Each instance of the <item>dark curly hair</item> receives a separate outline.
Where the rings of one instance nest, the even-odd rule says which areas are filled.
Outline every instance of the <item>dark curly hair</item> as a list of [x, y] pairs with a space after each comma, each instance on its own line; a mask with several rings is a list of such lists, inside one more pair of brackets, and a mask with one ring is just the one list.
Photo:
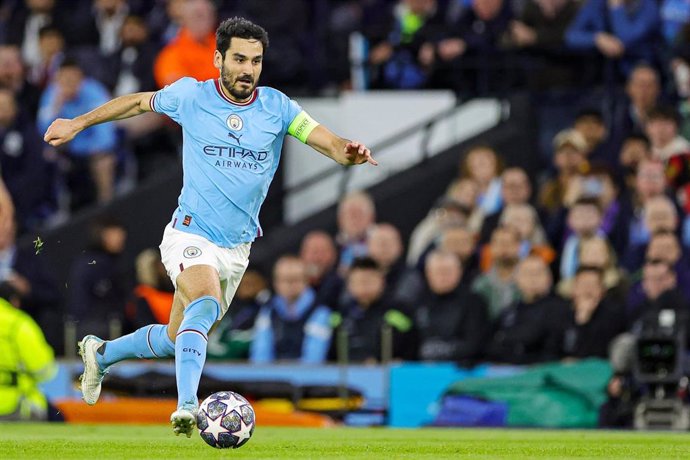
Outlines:
[[269, 42], [267, 32], [260, 26], [242, 17], [234, 17], [225, 20], [219, 25], [216, 31], [216, 47], [224, 59], [227, 50], [230, 46], [230, 42], [233, 37], [245, 39], [254, 39], [260, 41], [263, 47], [264, 51], [268, 48]]

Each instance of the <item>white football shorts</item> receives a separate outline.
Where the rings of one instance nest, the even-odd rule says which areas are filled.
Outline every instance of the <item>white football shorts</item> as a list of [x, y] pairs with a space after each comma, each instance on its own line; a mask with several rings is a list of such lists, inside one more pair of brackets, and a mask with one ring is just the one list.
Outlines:
[[222, 299], [221, 303], [222, 315], [226, 313], [246, 269], [248, 265], [251, 243], [245, 243], [233, 248], [222, 248], [201, 236], [177, 230], [169, 223], [165, 229], [160, 247], [161, 259], [175, 287], [176, 279], [183, 270], [195, 265], [210, 265], [218, 271], [220, 279]]

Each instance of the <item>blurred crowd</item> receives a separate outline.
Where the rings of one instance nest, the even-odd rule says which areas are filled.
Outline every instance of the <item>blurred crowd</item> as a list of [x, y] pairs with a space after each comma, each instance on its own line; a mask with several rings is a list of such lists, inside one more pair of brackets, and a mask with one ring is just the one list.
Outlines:
[[662, 101], [680, 111], [679, 131], [687, 131], [690, 90], [690, 6], [682, 0], [283, 0], [279, 10], [269, 3], [245, 0], [5, 0], [0, 6], [0, 167], [16, 205], [19, 233], [63, 222], [72, 211], [96, 203], [104, 203], [135, 186], [139, 180], [167, 169], [163, 166], [177, 160], [181, 138], [177, 126], [157, 113], [90, 128], [59, 152], [43, 143], [41, 134], [55, 118], [76, 116], [116, 96], [132, 92], [155, 90], [186, 75], [202, 80], [217, 76], [211, 58], [215, 46], [214, 31], [219, 19], [242, 14], [264, 26], [271, 36], [261, 83], [279, 88], [292, 96], [328, 94], [351, 87], [400, 89], [443, 88], [454, 90], [461, 98], [529, 91], [533, 101], [540, 130], [539, 159], [542, 167], [550, 167], [550, 138], [571, 122], [580, 108], [595, 108], [608, 131], [606, 136], [588, 131], [587, 143], [605, 137], [608, 143], [599, 145], [593, 157], [613, 160], [625, 136], [641, 129], [651, 107]]
[[121, 267], [127, 234], [122, 224], [109, 218], [94, 222], [91, 240], [72, 265], [68, 299], [63, 299], [42, 258], [16, 247], [16, 234], [65, 218], [63, 212], [107, 201], [143, 177], [162, 171], [160, 159], [177, 159], [179, 142], [176, 126], [154, 113], [135, 122], [103, 125], [86, 130], [60, 153], [42, 143], [40, 134], [56, 117], [72, 117], [122, 93], [154, 90], [187, 74], [203, 80], [216, 76], [211, 61], [216, 19], [239, 13], [265, 26], [272, 37], [262, 80], [291, 94], [312, 94], [353, 85], [360, 70], [366, 88], [451, 88], [464, 97], [529, 89], [535, 106], [540, 140], [534, 156], [535, 175], [515, 166], [490, 145], [473, 145], [458, 160], [458, 175], [405, 242], [393, 222], [378, 222], [374, 201], [362, 191], [343, 197], [338, 207], [337, 235], [316, 229], [305, 235], [298, 253], [280, 256], [269, 274], [250, 266], [229, 311], [210, 339], [210, 357], [265, 362], [292, 360], [313, 363], [330, 361], [373, 362], [410, 360], [528, 364], [570, 358], [607, 357], [612, 340], [667, 308], [685, 322], [690, 308], [690, 32], [690, 3], [680, 0], [399, 0], [282, 1], [280, 10], [258, 1], [9, 0], [0, 5], [0, 167], [16, 209], [16, 223], [0, 228], [0, 290], [3, 297], [45, 325], [44, 312], [64, 310], [79, 335], [117, 336], [147, 324], [168, 322], [173, 289], [155, 248], [139, 254], [135, 267]]

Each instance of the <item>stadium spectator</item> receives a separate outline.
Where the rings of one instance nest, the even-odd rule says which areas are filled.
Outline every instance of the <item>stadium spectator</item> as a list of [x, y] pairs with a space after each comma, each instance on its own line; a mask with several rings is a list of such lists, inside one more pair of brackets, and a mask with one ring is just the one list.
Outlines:
[[301, 242], [300, 257], [305, 264], [309, 284], [316, 293], [319, 302], [332, 308], [337, 305], [344, 286], [344, 282], [337, 272], [337, 261], [338, 255], [334, 240], [328, 233], [320, 230], [313, 230], [305, 235]]
[[401, 236], [397, 228], [388, 223], [381, 223], [372, 227], [367, 239], [368, 254], [378, 265], [385, 275], [385, 288], [384, 297], [397, 308], [406, 311], [413, 308], [423, 289], [423, 282], [417, 270], [408, 267], [403, 256], [404, 250]]
[[578, 267], [578, 254], [580, 245], [586, 240], [596, 236], [605, 237], [606, 235], [601, 229], [602, 220], [603, 216], [599, 201], [595, 198], [590, 198], [584, 197], [579, 199], [569, 208], [567, 221], [570, 234], [565, 241], [562, 247], [559, 272], [561, 277], [566, 279], [572, 277], [575, 273]]
[[566, 318], [567, 322], [564, 328], [563, 342], [561, 352], [562, 356], [573, 358], [588, 358], [595, 357], [607, 359], [609, 346], [614, 337], [626, 331], [626, 327], [623, 304], [606, 298], [606, 289], [604, 283], [604, 272], [594, 267], [580, 266], [574, 278], [571, 308], [570, 314]]
[[[578, 132], [571, 129], [559, 132], [554, 138], [554, 165], [556, 169], [556, 176], [544, 183], [540, 189], [538, 202], [540, 207], [544, 209], [550, 217], [555, 215], [562, 209], [567, 188], [571, 179], [580, 173], [586, 166], [587, 140]], [[556, 239], [551, 237], [552, 242]]]
[[566, 45], [576, 51], [592, 52], [596, 51], [616, 64], [618, 70], [624, 77], [629, 75], [637, 63], [644, 62], [651, 64], [656, 62], [656, 49], [658, 45], [659, 23], [658, 7], [654, 0], [641, 0], [637, 2], [622, 0], [589, 0], [579, 11], [566, 33]]
[[127, 237], [127, 231], [119, 221], [108, 216], [91, 223], [89, 247], [75, 258], [71, 265], [68, 284], [68, 294], [67, 315], [75, 323], [78, 337], [89, 333], [94, 333], [104, 337], [111, 337], [110, 322], [121, 322], [129, 291], [125, 269], [121, 265]]
[[566, 30], [579, 9], [577, 2], [570, 0], [527, 0], [519, 17], [511, 22], [508, 30], [510, 43], [515, 48], [529, 51], [542, 60], [544, 64], [539, 67], [540, 71], [527, 73], [528, 83], [531, 88], [542, 89], [561, 87], [575, 83], [573, 63], [568, 62], [569, 57], [561, 56], [563, 48]]
[[625, 253], [623, 265], [631, 274], [641, 267], [648, 242], [653, 234], [660, 232], [671, 232], [676, 233], [679, 229], [679, 221], [678, 212], [673, 202], [667, 196], [661, 195], [656, 197], [650, 198], [642, 209], [641, 226], [638, 230], [637, 239], [629, 243]]
[[42, 27], [50, 24], [61, 30], [68, 30], [70, 24], [69, 15], [74, 14], [74, 10], [65, 8], [56, 8], [56, 0], [25, 0], [23, 5], [18, 4], [12, 12], [7, 23], [6, 40], [8, 44], [20, 46], [23, 60], [27, 66], [32, 67], [41, 61], [39, 46], [39, 32]]
[[309, 287], [305, 263], [296, 256], [282, 256], [274, 265], [273, 280], [275, 294], [259, 311], [254, 328], [254, 335], [250, 348], [250, 360], [255, 363], [268, 363], [276, 361], [296, 360], [306, 363], [317, 364], [325, 361], [331, 340], [331, 327], [329, 322], [331, 311], [329, 307], [319, 304], [315, 292]]
[[572, 177], [568, 184], [564, 199], [564, 206], [558, 214], [552, 216], [550, 220], [550, 233], [554, 241], [562, 241], [569, 231], [567, 227], [567, 220], [570, 207], [580, 199], [589, 199], [597, 202], [602, 212], [600, 229], [610, 240], [616, 250], [622, 253], [627, 243], [627, 226], [629, 222], [629, 203], [623, 198], [619, 197], [616, 181], [611, 175], [609, 167], [595, 164], [590, 167], [586, 174], [582, 174]]
[[654, 315], [658, 315], [661, 310], [673, 310], [680, 316], [688, 316], [688, 302], [678, 286], [678, 280], [674, 269], [668, 264], [659, 260], [649, 260], [644, 265], [641, 285], [643, 293], [643, 297], [640, 303], [628, 303], [626, 313], [627, 320], [634, 332], [640, 328], [642, 322]]
[[152, 8], [146, 18], [148, 24], [151, 30], [151, 35], [155, 40], [163, 45], [168, 44], [177, 37], [181, 29], [184, 15], [184, 8], [187, 0], [167, 0], [163, 2], [157, 2]]
[[422, 360], [460, 362], [465, 364], [474, 362], [478, 358], [485, 340], [489, 324], [487, 307], [482, 298], [471, 292], [465, 283], [461, 283], [463, 272], [460, 262], [456, 256], [448, 252], [434, 251], [427, 258], [425, 272], [428, 291], [420, 301], [414, 312], [414, 321], [418, 344], [418, 358]]
[[[94, 195], [98, 203], [104, 203], [110, 200], [114, 193], [116, 158], [114, 151], [116, 147], [116, 134], [113, 124], [100, 124], [89, 128], [80, 133], [66, 146], [65, 151], [71, 163], [71, 167], [67, 178], [71, 196], [71, 207], [75, 209], [94, 201]], [[56, 118], [73, 118], [79, 114], [87, 112], [108, 101], [110, 97], [102, 84], [85, 76], [77, 62], [67, 58], [61, 65], [55, 81], [48, 86], [41, 99], [38, 121], [39, 129], [44, 132]]]
[[679, 155], [690, 154], [690, 143], [683, 137], [679, 133], [679, 115], [675, 109], [669, 106], [657, 106], [649, 111], [645, 125], [645, 133], [650, 142], [651, 146], [652, 158], [666, 162]]
[[[322, 52], [320, 39], [315, 38], [315, 29], [320, 28], [322, 10], [314, 9], [314, 3], [306, 0], [281, 0], [279, 13], [271, 2], [259, 2], [251, 0], [238, 0], [235, 7], [228, 5], [225, 9], [229, 15], [238, 15], [260, 21], [271, 34], [271, 45], [267, 48], [264, 59], [262, 78], [267, 86], [292, 88], [297, 92], [317, 88], [322, 85], [323, 63], [322, 59], [310, 59], [308, 65], [303, 56], [317, 56]], [[314, 12], [312, 17], [303, 13], [310, 10]]]
[[477, 277], [472, 284], [472, 291], [481, 296], [489, 308], [489, 315], [492, 320], [499, 316], [502, 311], [519, 299], [519, 292], [515, 283], [515, 271], [520, 259], [520, 235], [513, 229], [499, 226], [494, 232], [489, 243], [492, 256], [492, 265], [487, 272]]
[[[500, 225], [514, 229], [520, 237], [520, 247], [519, 258], [523, 259], [531, 254], [541, 257], [545, 263], [550, 264], [555, 260], [556, 254], [546, 238], [546, 235], [540, 223], [536, 210], [530, 204], [514, 204], [506, 206], [501, 216]], [[484, 272], [492, 265], [491, 259], [492, 257], [490, 246], [485, 246], [482, 250], [480, 266]]]
[[227, 313], [217, 325], [215, 331], [209, 338], [207, 353], [209, 359], [226, 360], [248, 360], [256, 318], [261, 308], [271, 299], [271, 295], [266, 278], [257, 270], [250, 267], [245, 272]]
[[14, 95], [19, 104], [26, 112], [32, 121], [35, 121], [39, 103], [40, 95], [40, 90], [29, 82], [26, 76], [24, 66], [21, 57], [20, 50], [17, 46], [9, 45], [0, 45], [0, 88], [5, 89], [9, 89]]
[[559, 299], [551, 295], [552, 279], [550, 271], [541, 258], [534, 256], [529, 256], [518, 264], [515, 277], [521, 299], [502, 311], [495, 323], [492, 337], [486, 348], [486, 356], [490, 361], [517, 364], [528, 364], [559, 359], [563, 334], [563, 319], [568, 313], [567, 306]]
[[628, 77], [625, 87], [626, 102], [619, 105], [615, 111], [612, 126], [612, 134], [615, 138], [614, 145], [621, 145], [623, 140], [633, 134], [643, 134], [649, 111], [660, 103], [661, 87], [659, 72], [651, 65], [643, 63], [635, 66]]
[[[141, 17], [132, 15], [125, 18], [121, 31], [121, 46], [103, 60], [103, 75], [101, 79], [115, 97], [131, 93], [155, 90], [157, 86], [153, 74], [152, 64], [158, 51], [157, 45], [150, 41], [147, 26]], [[127, 145], [136, 158], [136, 168], [139, 178], [146, 178], [160, 171], [160, 164], [178, 158], [178, 133], [175, 128], [166, 123], [164, 117], [154, 113], [147, 113], [134, 118], [119, 120], [117, 126], [123, 130], [126, 137]]]
[[464, 226], [453, 226], [444, 230], [434, 248], [444, 252], [448, 252], [454, 254], [460, 261], [463, 272], [461, 282], [462, 284], [470, 286], [478, 274], [479, 266], [476, 250], [476, 240], [475, 235]]
[[[407, 262], [411, 266], [422, 266], [424, 255], [446, 229], [456, 226], [469, 226], [469, 216], [473, 208], [469, 208], [458, 201], [446, 195], [441, 197], [423, 220], [416, 225], [409, 240]], [[459, 179], [450, 188], [464, 189], [470, 196], [472, 206], [476, 200], [477, 188], [475, 181], [467, 179]]]
[[[333, 322], [336, 326], [336, 352], [331, 354], [340, 361], [343, 359], [341, 338], [347, 338], [347, 355], [348, 361], [356, 362], [375, 363], [387, 358], [395, 358], [408, 359], [413, 357], [415, 353], [410, 337], [413, 321], [403, 312], [397, 309], [395, 305], [390, 305], [384, 297], [385, 287], [385, 276], [374, 260], [369, 257], [355, 259], [345, 280], [347, 293]], [[383, 356], [388, 345], [383, 343], [383, 337], [391, 337], [391, 348], [392, 356]], [[390, 330], [390, 335], [385, 332]]]
[[[48, 344], [38, 324], [26, 313], [3, 298], [0, 298], [0, 328], [3, 332], [0, 336], [0, 367], [2, 371], [3, 383], [0, 387], [0, 421], [43, 421], [48, 419], [48, 402], [38, 385], [53, 378], [57, 370], [52, 349]], [[0, 295], [10, 298], [8, 286], [0, 286]]]
[[106, 83], [114, 96], [119, 96], [130, 93], [156, 90], [156, 85], [153, 74], [152, 64], [158, 51], [156, 45], [149, 41], [149, 32], [146, 24], [141, 17], [130, 15], [125, 18], [120, 31], [119, 46], [108, 55], [107, 61], [109, 69]]
[[338, 231], [336, 239], [339, 249], [339, 272], [344, 273], [355, 258], [367, 255], [367, 234], [376, 221], [376, 209], [372, 198], [366, 192], [354, 192], [344, 197], [338, 204], [337, 217]]
[[370, 50], [368, 54], [368, 61], [374, 74], [371, 86], [403, 89], [418, 88], [424, 85], [426, 77], [417, 60], [420, 48], [425, 39], [438, 35], [443, 29], [445, 25], [443, 9], [436, 0], [399, 0], [391, 10], [389, 24], [384, 32], [381, 27], [367, 29], [370, 46]]
[[492, 214], [498, 211], [502, 207], [501, 186], [501, 180], [500, 176], [503, 168], [502, 161], [498, 153], [491, 147], [483, 145], [478, 145], [470, 148], [465, 154], [460, 166], [460, 178], [469, 178], [475, 181], [479, 188], [479, 194], [477, 198], [477, 205], [482, 210], [484, 215]]
[[531, 196], [532, 190], [531, 184], [526, 172], [522, 168], [514, 167], [505, 169], [501, 176], [501, 194], [502, 208], [499, 210], [486, 216], [483, 220], [479, 240], [479, 244], [483, 244], [487, 243], [491, 235], [499, 223], [503, 209], [508, 205], [521, 204], [528, 204]]
[[99, 50], [102, 55], [109, 55], [115, 52], [120, 46], [121, 34], [120, 34], [130, 10], [126, 0], [94, 0], [93, 5], [91, 22], [90, 26], [96, 31], [94, 35], [98, 36], [98, 46]]
[[[674, 271], [678, 286], [685, 299], [690, 299], [690, 269], [687, 256], [680, 244], [678, 238], [674, 232], [662, 230], [652, 235], [644, 255], [645, 262], [651, 262], [653, 261], [662, 262], [670, 266]], [[644, 301], [645, 297], [642, 280], [640, 280], [632, 286], [628, 294], [627, 302], [633, 310]]]
[[512, 13], [509, 2], [501, 0], [472, 0], [467, 8], [463, 9], [458, 18], [440, 39], [427, 42], [420, 49], [419, 60], [426, 67], [431, 68], [430, 86], [451, 88], [462, 94], [476, 95], [503, 89], [507, 83], [504, 79], [506, 74], [501, 40], [508, 29], [512, 17]]
[[631, 134], [623, 140], [619, 156], [619, 174], [623, 180], [623, 184], [626, 189], [634, 189], [635, 185], [635, 178], [638, 166], [642, 160], [651, 159], [651, 146], [649, 141], [643, 134]]
[[216, 48], [215, 36], [216, 18], [215, 6], [208, 0], [188, 0], [184, 6], [181, 21], [181, 28], [177, 36], [167, 45], [162, 49], [154, 64], [154, 75], [159, 88], [174, 82], [183, 77], [192, 77], [200, 81], [217, 78], [218, 72], [209, 56], [212, 56]]
[[[604, 237], [596, 236], [582, 242], [579, 248], [579, 254], [578, 267], [585, 267], [597, 269], [602, 273], [604, 286], [606, 290], [606, 296], [611, 299], [617, 302], [623, 302], [627, 299], [629, 286], [625, 271], [618, 267], [616, 253], [610, 243]], [[572, 299], [574, 277], [561, 279], [557, 286], [556, 292], [561, 296], [567, 299]]]
[[55, 163], [46, 161], [44, 154], [44, 147], [33, 123], [20, 110], [12, 92], [6, 89], [0, 89], [0, 171], [14, 203], [20, 232], [29, 229], [35, 229], [56, 210], [57, 204], [54, 200], [55, 186]]
[[616, 164], [615, 151], [611, 146], [608, 138], [609, 134], [602, 112], [599, 109], [582, 109], [576, 116], [573, 126], [574, 130], [582, 134], [587, 144], [587, 158], [590, 163], [596, 163], [605, 164], [613, 166]]
[[126, 306], [123, 330], [128, 333], [146, 325], [154, 323], [168, 324], [173, 301], [174, 288], [161, 261], [160, 252], [156, 249], [146, 249], [139, 253], [135, 261], [137, 284], [129, 301]]
[[47, 85], [53, 81], [59, 69], [62, 62], [65, 58], [65, 46], [64, 37], [62, 31], [53, 25], [46, 25], [39, 30], [39, 46], [40, 60], [28, 68], [28, 78], [31, 83], [44, 90]]
[[[647, 242], [649, 235], [644, 222], [644, 210], [648, 201], [660, 196], [663, 196], [666, 188], [666, 180], [663, 163], [657, 160], [645, 159], [638, 164], [634, 187], [630, 192], [630, 196], [627, 201], [628, 207], [622, 211], [626, 217], [628, 233], [626, 245], [639, 245]], [[624, 266], [630, 270], [629, 266], [624, 261]], [[633, 271], [638, 267], [632, 267]]]
[[475, 233], [478, 233], [482, 227], [485, 216], [485, 210], [479, 205], [480, 193], [479, 184], [472, 178], [467, 177], [454, 180], [449, 186], [444, 196], [441, 200], [449, 200], [453, 203], [458, 203], [464, 211], [466, 215], [466, 224], [469, 229]]

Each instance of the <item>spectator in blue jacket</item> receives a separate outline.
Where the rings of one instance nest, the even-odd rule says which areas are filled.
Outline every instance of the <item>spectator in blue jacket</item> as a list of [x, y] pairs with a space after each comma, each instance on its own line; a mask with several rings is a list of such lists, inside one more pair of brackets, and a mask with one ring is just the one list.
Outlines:
[[619, 70], [626, 76], [630, 73], [635, 65], [641, 61], [654, 64], [656, 58], [655, 51], [660, 33], [660, 23], [657, 2], [653, 0], [589, 0], [581, 9], [566, 33], [566, 45], [572, 49], [582, 51], [598, 51], [606, 58], [615, 60], [620, 59]]
[[274, 289], [276, 294], [259, 312], [254, 328], [254, 336], [250, 350], [250, 361], [257, 363], [267, 363], [279, 360], [298, 360], [304, 363], [318, 364], [325, 361], [330, 344], [331, 334], [330, 317], [331, 311], [329, 307], [320, 304], [313, 289], [309, 287], [305, 263], [297, 257], [289, 255], [279, 258], [274, 267]]
[[[114, 152], [116, 145], [116, 127], [111, 123], [105, 123], [88, 128], [76, 136], [66, 147], [66, 152], [72, 164], [68, 180], [70, 188], [72, 209], [91, 203], [94, 192], [99, 203], [107, 202], [112, 198], [114, 189], [116, 158]], [[39, 130], [43, 133], [56, 118], [72, 118], [89, 111], [109, 100], [110, 96], [104, 86], [95, 80], [85, 77], [82, 70], [75, 60], [65, 59], [58, 70], [55, 81], [48, 86], [41, 99], [38, 117]]]

